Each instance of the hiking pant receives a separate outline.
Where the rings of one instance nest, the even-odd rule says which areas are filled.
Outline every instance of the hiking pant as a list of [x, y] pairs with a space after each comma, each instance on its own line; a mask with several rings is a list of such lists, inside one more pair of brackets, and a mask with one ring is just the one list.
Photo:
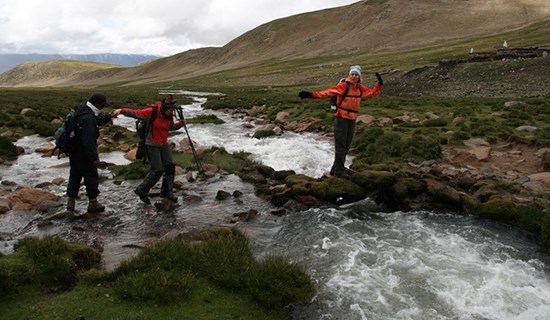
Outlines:
[[82, 179], [84, 179], [84, 183], [86, 188], [87, 197], [90, 199], [96, 199], [100, 192], [98, 188], [99, 182], [98, 171], [86, 157], [82, 152], [74, 152], [69, 156], [70, 162], [70, 174], [66, 193], [69, 198], [76, 198], [78, 195]]
[[152, 187], [159, 181], [161, 176], [164, 175], [161, 187], [161, 196], [168, 196], [172, 194], [172, 189], [174, 184], [175, 172], [175, 167], [170, 149], [167, 143], [161, 147], [147, 145], [147, 152], [148, 158], [150, 165], [150, 170], [143, 181], [136, 189], [139, 192], [146, 195]]
[[347, 153], [348, 153], [353, 139], [355, 127], [355, 121], [353, 120], [337, 117], [335, 117], [334, 122], [334, 134], [335, 154], [335, 158], [331, 170], [331, 175], [340, 175], [345, 173], [345, 162]]

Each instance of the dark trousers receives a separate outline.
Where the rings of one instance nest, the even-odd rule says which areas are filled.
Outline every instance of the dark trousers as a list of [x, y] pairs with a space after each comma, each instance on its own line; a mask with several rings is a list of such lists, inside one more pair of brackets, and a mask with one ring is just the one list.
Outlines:
[[70, 174], [66, 193], [69, 198], [76, 198], [78, 195], [82, 179], [84, 179], [84, 183], [86, 188], [87, 197], [90, 199], [96, 199], [100, 192], [98, 188], [99, 182], [98, 170], [92, 164], [82, 153], [74, 153], [69, 157], [70, 161]]
[[335, 153], [335, 157], [333, 165], [331, 169], [331, 174], [336, 175], [345, 174], [345, 162], [347, 153], [348, 153], [353, 139], [355, 127], [355, 121], [353, 120], [337, 117], [335, 117], [334, 122], [334, 135]]
[[173, 189], [175, 175], [173, 158], [168, 144], [161, 147], [153, 146], [147, 146], [147, 150], [148, 158], [151, 168], [143, 181], [136, 189], [136, 191], [142, 194], [147, 194], [152, 187], [157, 183], [164, 174], [163, 180], [161, 186], [161, 196], [167, 196], [172, 194], [172, 187]]

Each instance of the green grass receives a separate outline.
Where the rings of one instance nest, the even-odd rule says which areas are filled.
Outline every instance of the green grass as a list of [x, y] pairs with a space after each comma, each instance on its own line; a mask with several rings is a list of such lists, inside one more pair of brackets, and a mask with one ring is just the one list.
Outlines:
[[99, 265], [98, 255], [83, 254], [94, 250], [85, 246], [66, 242], [58, 238], [48, 237], [43, 240], [23, 239], [13, 255], [0, 256], [0, 278], [2, 282], [0, 293], [0, 314], [7, 319], [74, 319], [81, 317], [90, 319], [283, 319], [287, 305], [308, 301], [312, 298], [316, 290], [304, 268], [291, 262], [283, 256], [270, 256], [257, 261], [250, 249], [248, 239], [236, 229], [220, 228], [211, 228], [204, 231], [205, 239], [199, 243], [181, 239], [166, 239], [144, 249], [134, 258], [124, 262], [112, 272], [106, 272], [95, 269]]

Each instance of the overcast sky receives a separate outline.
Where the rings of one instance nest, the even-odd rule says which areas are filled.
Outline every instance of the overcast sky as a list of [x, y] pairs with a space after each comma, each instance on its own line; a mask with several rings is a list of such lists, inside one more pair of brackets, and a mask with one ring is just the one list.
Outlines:
[[266, 22], [300, 13], [351, 4], [359, 0], [0, 0], [0, 53], [59, 53], [63, 54], [122, 53], [149, 54], [167, 56], [195, 48], [210, 46], [222, 46], [242, 34]]

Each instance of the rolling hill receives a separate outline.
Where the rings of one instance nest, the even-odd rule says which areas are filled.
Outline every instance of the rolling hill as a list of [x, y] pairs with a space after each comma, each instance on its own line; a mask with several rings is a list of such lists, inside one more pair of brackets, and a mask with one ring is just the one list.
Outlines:
[[[170, 57], [154, 60], [135, 67], [76, 71], [71, 74], [65, 74], [62, 79], [54, 72], [48, 82], [48, 72], [41, 72], [41, 77], [25, 76], [20, 73], [29, 73], [29, 69], [18, 70], [9, 77], [0, 74], [0, 86], [66, 86], [125, 85], [180, 81], [195, 83], [237, 84], [241, 85], [266, 84], [322, 83], [336, 78], [351, 64], [358, 63], [389, 72], [396, 68], [407, 69], [427, 63], [433, 63], [442, 57], [453, 56], [466, 53], [470, 46], [476, 46], [476, 50], [496, 50], [505, 39], [513, 46], [527, 46], [548, 45], [550, 41], [547, 35], [550, 28], [550, 2], [546, 0], [365, 0], [346, 6], [301, 14], [272, 21], [247, 32], [222, 47], [201, 48], [180, 53]], [[532, 26], [543, 21], [537, 32], [530, 33]]]

